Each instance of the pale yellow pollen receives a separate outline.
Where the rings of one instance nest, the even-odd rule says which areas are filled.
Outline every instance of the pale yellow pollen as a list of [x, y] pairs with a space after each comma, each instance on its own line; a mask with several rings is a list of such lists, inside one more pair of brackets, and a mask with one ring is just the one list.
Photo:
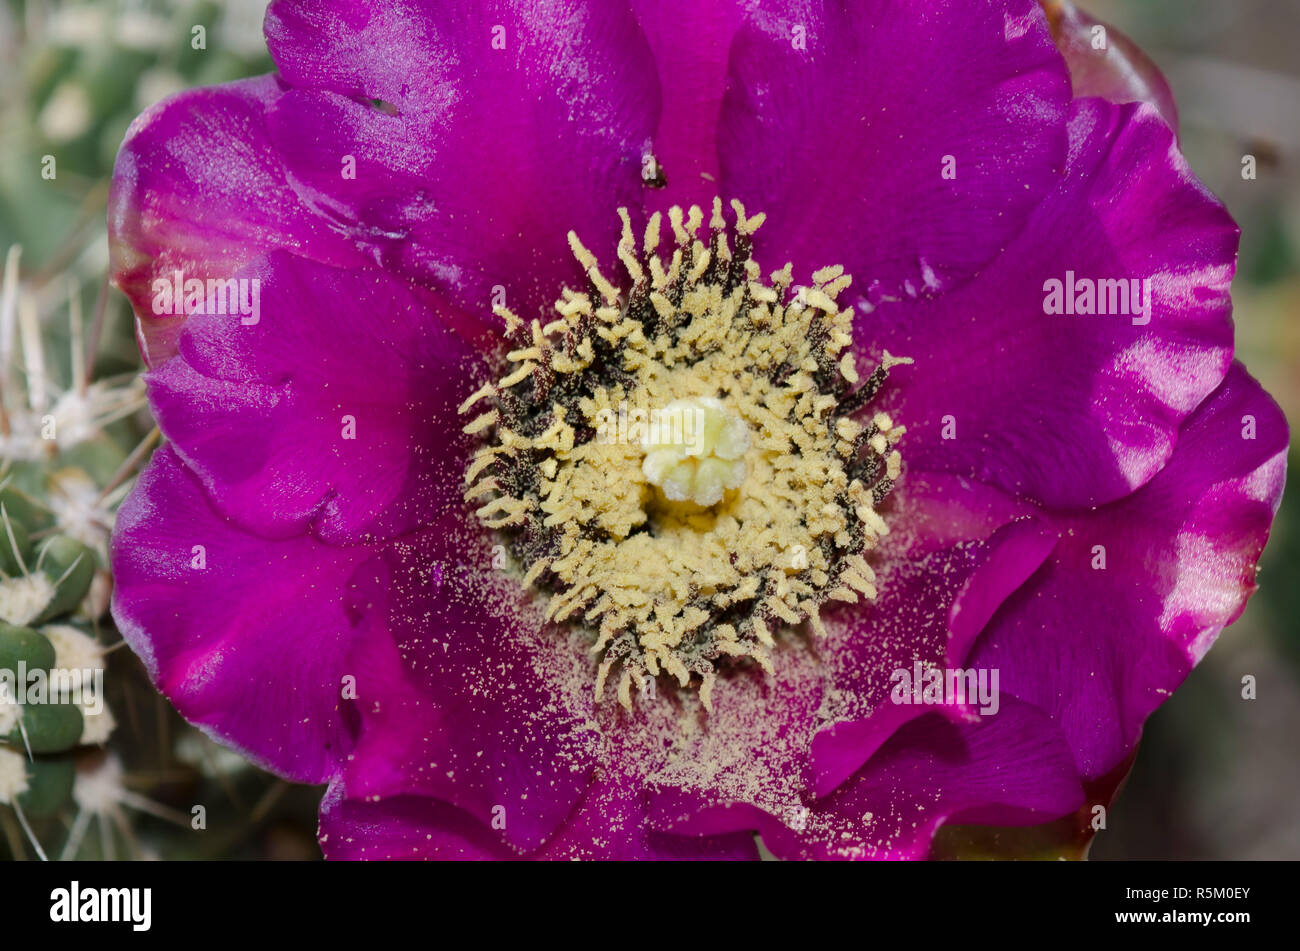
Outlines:
[[536, 367], [535, 363], [529, 361], [524, 363], [513, 372], [501, 380], [501, 387], [508, 388], [522, 381], [529, 376]]
[[851, 352], [846, 352], [841, 359], [840, 367], [842, 375], [851, 383], [857, 384], [859, 376], [856, 370], [855, 363]]
[[484, 398], [495, 395], [497, 391], [495, 387], [489, 383], [481, 387], [462, 403], [458, 411], [462, 415], [468, 411], [475, 403]]
[[474, 434], [482, 431], [495, 423], [499, 417], [498, 410], [492, 410], [481, 415], [465, 426], [462, 430], [467, 434]]
[[496, 305], [493, 309], [494, 314], [502, 318], [506, 325], [506, 333], [514, 333], [519, 327], [523, 326], [523, 321], [514, 314], [513, 312], [501, 305]]

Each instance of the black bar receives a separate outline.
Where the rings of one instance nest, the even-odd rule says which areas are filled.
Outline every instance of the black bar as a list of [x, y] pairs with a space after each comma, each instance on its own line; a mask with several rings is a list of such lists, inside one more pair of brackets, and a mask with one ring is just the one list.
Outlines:
[[[339, 941], [352, 934], [367, 941], [396, 940], [409, 929], [437, 943], [461, 935], [498, 939], [513, 926], [534, 941], [560, 940], [571, 929], [578, 935], [658, 932], [693, 940], [708, 934], [724, 937], [791, 922], [806, 939], [826, 929], [850, 928], [854, 945], [877, 944], [884, 936], [914, 937], [918, 946], [935, 941], [940, 931], [1057, 941], [1112, 935], [1183, 938], [1198, 932], [1228, 942], [1253, 929], [1289, 932], [1297, 914], [1291, 896], [1294, 867], [1289, 863], [1024, 863], [836, 864], [762, 863], [746, 865], [624, 863], [615, 868], [567, 863], [543, 870], [523, 864], [422, 868], [407, 864], [231, 863], [17, 863], [8, 866], [1, 884], [6, 935], [88, 936], [97, 932], [117, 937], [257, 941]], [[123, 922], [52, 921], [67, 912], [74, 880], [83, 910], [120, 904]], [[120, 891], [103, 898], [99, 889], [149, 889], [149, 928], [136, 930], [129, 911], [143, 924], [143, 903], [126, 905]]]

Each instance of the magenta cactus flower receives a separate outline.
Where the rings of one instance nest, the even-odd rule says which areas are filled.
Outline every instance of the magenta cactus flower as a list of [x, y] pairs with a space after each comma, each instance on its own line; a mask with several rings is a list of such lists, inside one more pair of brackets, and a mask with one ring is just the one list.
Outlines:
[[120, 513], [113, 549], [115, 619], [161, 690], [190, 721], [286, 779], [326, 784], [319, 838], [327, 858], [755, 858], [755, 832], [776, 857], [925, 858], [943, 824], [1034, 825], [1079, 812], [1131, 757], [1145, 722], [1244, 607], [1283, 485], [1288, 429], [1276, 405], [1234, 360], [1230, 296], [1238, 229], [1179, 154], [1167, 86], [1126, 41], [1090, 59], [1080, 13], [1026, 0], [766, 3], [654, 1], [442, 4], [433, 0], [274, 0], [264, 23], [276, 74], [174, 96], [137, 119], [118, 157], [110, 208], [115, 281], [135, 306], [152, 406], [166, 439]]

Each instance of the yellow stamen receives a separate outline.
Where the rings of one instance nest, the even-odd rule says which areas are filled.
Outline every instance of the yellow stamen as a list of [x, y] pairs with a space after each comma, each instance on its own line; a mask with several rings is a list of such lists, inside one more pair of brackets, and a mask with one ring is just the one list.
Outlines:
[[822, 615], [828, 605], [876, 597], [876, 578], [865, 556], [889, 530], [877, 509], [902, 471], [896, 445], [904, 430], [885, 413], [857, 417], [892, 366], [909, 362], [886, 353], [864, 383], [857, 369], [852, 310], [836, 303], [852, 280], [838, 264], [816, 270], [811, 286], [794, 289], [792, 262], [764, 280], [751, 254], [754, 234], [765, 220], [732, 201], [736, 219], [729, 238], [721, 200], [713, 201], [706, 234], [700, 207], [668, 210], [669, 246], [658, 213], [649, 218], [639, 252], [630, 214], [622, 208], [617, 257], [631, 284], [621, 290], [602, 273], [596, 258], [571, 231], [568, 242], [589, 283], [586, 292], [565, 288], [555, 306], [558, 319], [525, 323], [506, 311], [515, 367], [493, 386], [481, 387], [461, 408], [462, 414], [485, 398], [493, 404], [464, 428], [495, 443], [475, 456], [467, 472], [467, 499], [489, 498], [476, 512], [487, 526], [502, 529], [525, 573], [522, 583], [548, 591], [547, 617], [591, 630], [597, 698], [618, 665], [617, 701], [630, 711], [633, 685], [644, 696], [648, 679], [664, 672], [683, 686], [698, 683], [705, 708], [712, 709], [719, 665], [751, 661], [770, 673], [779, 629], [807, 623], [818, 637], [826, 635]]

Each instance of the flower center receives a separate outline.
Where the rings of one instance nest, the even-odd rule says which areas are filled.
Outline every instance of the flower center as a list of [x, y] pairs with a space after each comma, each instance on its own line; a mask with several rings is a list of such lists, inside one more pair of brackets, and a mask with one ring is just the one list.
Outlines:
[[661, 253], [661, 216], [650, 217], [639, 252], [626, 210], [617, 254], [632, 283], [620, 290], [602, 274], [594, 257], [570, 231], [570, 245], [589, 278], [585, 292], [563, 289], [553, 321], [525, 323], [502, 307], [514, 368], [467, 399], [462, 414], [486, 400], [491, 404], [464, 428], [485, 441], [467, 468], [467, 499], [483, 500], [476, 514], [486, 526], [500, 532], [525, 571], [522, 581], [550, 594], [547, 616], [589, 630], [598, 656], [597, 698], [617, 667], [619, 702], [630, 709], [632, 688], [664, 673], [699, 689], [707, 707], [719, 668], [749, 661], [771, 671], [769, 652], [782, 629], [807, 623], [818, 635], [827, 603], [875, 598], [874, 574], [865, 557], [888, 530], [877, 510], [902, 470], [895, 444], [905, 431], [882, 412], [858, 420], [899, 359], [887, 354], [863, 381], [852, 348], [852, 311], [834, 302], [851, 281], [838, 265], [815, 272], [811, 287], [792, 287], [790, 263], [764, 280], [752, 252], [752, 235], [763, 221], [733, 201], [736, 223], [729, 230], [715, 198], [707, 241], [699, 237], [702, 209], [669, 210], [672, 241]]
[[721, 400], [706, 396], [671, 401], [646, 429], [640, 441], [645, 454], [641, 469], [646, 479], [661, 490], [667, 499], [676, 502], [690, 502], [702, 507], [711, 507], [722, 499], [725, 491], [739, 488], [746, 475], [744, 455], [751, 445], [750, 430], [742, 418], [728, 412]]

